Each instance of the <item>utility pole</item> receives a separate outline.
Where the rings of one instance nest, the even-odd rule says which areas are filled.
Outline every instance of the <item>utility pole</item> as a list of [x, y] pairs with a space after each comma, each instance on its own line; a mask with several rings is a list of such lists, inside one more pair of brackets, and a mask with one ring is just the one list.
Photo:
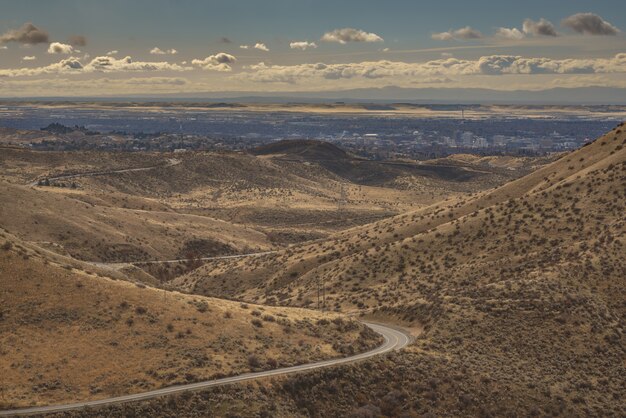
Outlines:
[[340, 190], [339, 197], [337, 202], [338, 212], [342, 212], [345, 207], [347, 203], [347, 194], [344, 183], [340, 183]]
[[319, 311], [320, 307], [320, 279], [318, 276], [317, 281], [317, 308]]

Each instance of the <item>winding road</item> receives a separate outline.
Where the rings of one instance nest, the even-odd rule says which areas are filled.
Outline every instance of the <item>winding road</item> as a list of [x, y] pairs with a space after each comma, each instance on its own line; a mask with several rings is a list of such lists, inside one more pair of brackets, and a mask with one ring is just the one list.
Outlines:
[[182, 385], [168, 387], [147, 392], [97, 400], [60, 405], [34, 407], [0, 411], [0, 416], [15, 416], [41, 414], [76, 410], [88, 407], [94, 407], [112, 405], [144, 400], [177, 393], [193, 391], [211, 387], [220, 386], [266, 377], [279, 376], [344, 364], [362, 360], [403, 348], [411, 341], [411, 336], [403, 331], [379, 324], [362, 322], [384, 338], [383, 344], [372, 350], [349, 357], [335, 359], [259, 372], [248, 373], [236, 376]]

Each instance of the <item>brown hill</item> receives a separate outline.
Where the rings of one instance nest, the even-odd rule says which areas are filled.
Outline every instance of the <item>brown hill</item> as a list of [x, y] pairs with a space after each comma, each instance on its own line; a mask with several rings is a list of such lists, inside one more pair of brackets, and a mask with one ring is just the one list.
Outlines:
[[493, 173], [487, 170], [482, 170], [469, 165], [447, 164], [443, 160], [433, 164], [429, 162], [399, 161], [375, 161], [357, 157], [350, 155], [340, 148], [328, 142], [313, 140], [283, 140], [256, 148], [251, 152], [255, 155], [270, 156], [273, 160], [278, 162], [293, 161], [317, 164], [332, 173], [342, 178], [361, 185], [381, 186], [394, 187], [396, 179], [415, 177], [424, 177], [442, 184], [448, 184], [462, 182], [474, 183], [487, 180]]
[[23, 239], [38, 243], [63, 254], [67, 254], [78, 259], [92, 261], [125, 261], [170, 259], [200, 255], [217, 255], [269, 250], [271, 246], [265, 234], [251, 229], [208, 217], [174, 213], [153, 203], [150, 208], [134, 208], [124, 207], [123, 199], [121, 207], [111, 206], [84, 191], [52, 188], [35, 188], [7, 183], [0, 183], [0, 193], [5, 201], [0, 208], [0, 226]]
[[4, 375], [0, 382], [0, 409], [102, 398], [143, 391], [164, 386], [262, 369], [267, 369], [344, 355], [352, 350], [364, 350], [378, 343], [378, 338], [356, 322], [333, 315], [297, 309], [265, 307], [172, 292], [112, 279], [94, 269], [84, 270], [73, 267], [73, 260], [51, 254], [0, 230], [0, 368]]
[[348, 154], [342, 149], [328, 142], [315, 140], [282, 140], [255, 148], [250, 152], [254, 155], [273, 155], [280, 154], [292, 156], [298, 156], [306, 160], [344, 160], [349, 158]]
[[[316, 306], [318, 285], [325, 289], [327, 305], [337, 310], [357, 312], [423, 326], [425, 331], [412, 349], [396, 357], [386, 367], [405, 370], [402, 376], [393, 375], [414, 411], [437, 411], [448, 414], [517, 415], [533, 410], [535, 414], [596, 415], [620, 415], [620, 403], [625, 394], [621, 376], [625, 375], [624, 348], [626, 277], [625, 219], [626, 185], [626, 135], [623, 124], [601, 138], [520, 179], [493, 190], [444, 203], [336, 234], [332, 239], [293, 247], [278, 254], [252, 260], [213, 263], [177, 280], [178, 284], [195, 292], [236, 297], [242, 299], [303, 306]], [[356, 390], [385, 391], [380, 377], [357, 369], [351, 377], [344, 375], [338, 383]], [[293, 397], [315, 396], [312, 388], [323, 380], [313, 379], [294, 392]], [[444, 379], [425, 389], [413, 382], [422, 375]], [[427, 407], [415, 392], [427, 397]], [[502, 395], [516, 401], [502, 403]]]

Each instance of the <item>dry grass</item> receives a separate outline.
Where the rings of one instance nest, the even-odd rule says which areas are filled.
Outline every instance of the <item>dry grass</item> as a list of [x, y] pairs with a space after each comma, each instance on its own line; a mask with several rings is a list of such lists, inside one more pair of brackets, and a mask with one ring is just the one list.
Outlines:
[[297, 364], [344, 355], [378, 345], [379, 339], [353, 320], [343, 319], [335, 315], [299, 309], [273, 308], [171, 292], [108, 278], [49, 261], [37, 253], [38, 249], [3, 233], [0, 261], [1, 290], [0, 299], [0, 368], [3, 372], [0, 388], [1, 408], [78, 401], [138, 392], [169, 385]]
[[[318, 281], [325, 284], [328, 303], [339, 311], [353, 311], [422, 326], [425, 330], [415, 344], [380, 371], [403, 370], [402, 377], [390, 371], [387, 381], [372, 371], [365, 380], [359, 367], [351, 377], [341, 376], [336, 385], [348, 385], [363, 394], [374, 391], [380, 395], [369, 406], [381, 409], [392, 379], [400, 379], [396, 389], [411, 387], [404, 395], [410, 411], [418, 415], [426, 413], [495, 416], [561, 414], [569, 416], [620, 415], [626, 370], [623, 359], [626, 277], [625, 219], [626, 205], [626, 133], [622, 125], [589, 145], [561, 157], [558, 161], [501, 187], [468, 197], [452, 199], [420, 210], [342, 232], [328, 240], [296, 246], [282, 252], [256, 259], [214, 262], [176, 280], [179, 285], [200, 293], [220, 295], [273, 304], [308, 306], [314, 302]], [[304, 398], [309, 412], [317, 408], [333, 415], [351, 412], [333, 403], [315, 402], [329, 383], [324, 377], [303, 384], [287, 396], [292, 403]], [[356, 416], [368, 416], [359, 408], [369, 405], [365, 399], [349, 402], [347, 393], [342, 399], [354, 406]], [[416, 384], [423, 375], [437, 378], [432, 387]]]

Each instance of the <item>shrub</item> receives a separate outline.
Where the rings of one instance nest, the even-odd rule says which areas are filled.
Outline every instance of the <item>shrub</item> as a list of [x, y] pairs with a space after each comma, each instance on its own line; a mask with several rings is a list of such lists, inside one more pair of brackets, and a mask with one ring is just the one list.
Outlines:
[[248, 358], [248, 364], [253, 368], [257, 368], [261, 366], [261, 362], [257, 355], [251, 354]]
[[252, 325], [258, 328], [261, 328], [263, 325], [261, 321], [261, 320], [255, 318], [251, 321]]

